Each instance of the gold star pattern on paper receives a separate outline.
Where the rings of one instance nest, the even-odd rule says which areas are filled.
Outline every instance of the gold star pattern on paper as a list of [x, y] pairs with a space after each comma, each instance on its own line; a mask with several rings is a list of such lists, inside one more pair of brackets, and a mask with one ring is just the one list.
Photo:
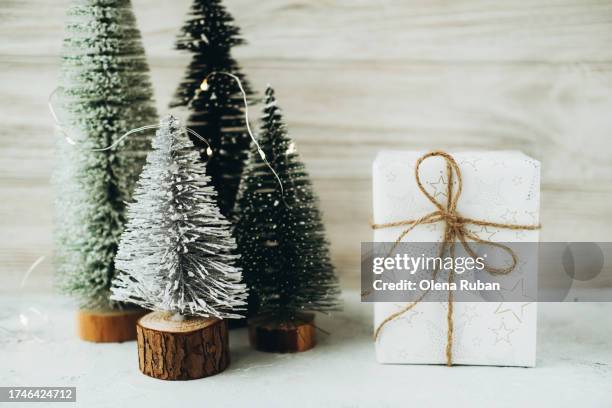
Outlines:
[[525, 211], [525, 214], [530, 217], [531, 221], [534, 223], [536, 223], [538, 220], [538, 216], [537, 211]]
[[517, 223], [517, 211], [511, 211], [510, 209], [506, 209], [506, 212], [500, 216], [506, 223]]
[[471, 232], [475, 234], [482, 239], [485, 239], [491, 241], [496, 232], [498, 232], [491, 227], [487, 226], [480, 226], [480, 230], [471, 230]]
[[495, 344], [497, 344], [503, 341], [507, 342], [505, 343], [511, 344], [510, 336], [515, 330], [507, 328], [504, 322], [502, 322], [499, 328], [495, 329], [491, 329], [495, 334], [496, 338], [495, 340]]
[[477, 162], [481, 160], [482, 159], [477, 158], [472, 159], [468, 160], [467, 159], [460, 162], [460, 164], [464, 165], [468, 165], [477, 170]]
[[422, 313], [414, 310], [411, 310], [410, 313], [404, 314], [405, 315], [401, 317], [401, 320], [404, 320], [406, 323], [411, 324], [412, 324], [412, 320], [418, 315]]
[[436, 182], [428, 182], [429, 185], [434, 188], [434, 190], [433, 197], [436, 198], [441, 195], [442, 196], [447, 197], [447, 189], [448, 183], [441, 174]]
[[497, 167], [506, 168], [508, 167], [506, 162], [505, 161], [501, 161], [497, 160], [492, 163], [493, 167]]
[[470, 306], [466, 306], [463, 312], [460, 317], [465, 320], [466, 325], [471, 323], [474, 319], [478, 317], [478, 314], [476, 313], [475, 306], [469, 305]]
[[385, 176], [388, 182], [395, 182], [397, 178], [397, 174], [393, 172], [389, 172], [385, 174]]
[[504, 204], [504, 200], [502, 200], [502, 196], [501, 189], [503, 184], [504, 178], [497, 179], [491, 183], [487, 183], [484, 179], [479, 181], [479, 188], [477, 192], [472, 196], [466, 198], [469, 202], [474, 203], [478, 203], [482, 205], [491, 206], [501, 205]]
[[402, 348], [404, 349], [399, 350], [398, 355], [400, 359], [400, 361], [409, 361], [412, 355], [408, 349]]
[[[516, 293], [520, 293], [521, 298], [527, 299], [533, 302], [534, 298], [532, 296], [528, 296], [526, 292], [525, 281], [524, 277], [518, 280], [517, 280], [515, 284], [510, 288], [508, 289], [502, 285], [501, 290], [502, 294], [501, 294], [502, 299], [508, 299], [502, 293], [506, 293], [516, 295]], [[510, 298], [516, 298], [516, 296], [510, 296]]]
[[525, 308], [533, 302], [521, 303], [523, 302], [501, 302], [498, 306], [494, 312], [494, 314], [498, 314], [502, 315], [503, 314], [508, 313], [512, 315], [516, 318], [519, 323], [522, 323], [522, 316], [523, 318]]

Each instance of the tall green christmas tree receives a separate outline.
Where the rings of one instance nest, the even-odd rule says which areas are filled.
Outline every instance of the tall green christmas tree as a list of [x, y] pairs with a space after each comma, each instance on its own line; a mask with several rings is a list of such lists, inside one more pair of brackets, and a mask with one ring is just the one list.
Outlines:
[[58, 139], [58, 167], [54, 176], [56, 191], [56, 257], [60, 286], [64, 291], [77, 297], [83, 307], [101, 309], [118, 306], [109, 300], [111, 281], [115, 274], [114, 259], [126, 218], [126, 203], [131, 201], [133, 190], [149, 149], [151, 137], [143, 133], [134, 134], [117, 145], [114, 149], [100, 150], [116, 142], [122, 134], [134, 128], [157, 123], [157, 118], [145, 55], [130, 0], [76, 0], [68, 10], [67, 37], [64, 42], [58, 105], [61, 109], [62, 132], [77, 144], [68, 144], [63, 136]]
[[274, 96], [273, 88], [267, 87], [259, 143], [265, 156], [281, 180], [284, 192], [282, 193], [277, 179], [257, 150], [252, 150], [243, 178], [237, 206], [238, 219], [235, 231], [239, 251], [241, 255], [239, 262], [250, 290], [249, 303], [249, 315], [268, 314], [283, 319], [292, 319], [299, 313], [305, 311], [327, 312], [338, 307], [338, 283], [330, 259], [328, 246], [315, 194], [305, 168], [301, 162], [289, 137]]
[[208, 89], [202, 90], [200, 86], [205, 78], [215, 71], [234, 74], [240, 79], [247, 95], [251, 96], [252, 92], [231, 52], [232, 47], [244, 43], [238, 27], [234, 25], [232, 16], [226, 11], [220, 0], [195, 0], [187, 20], [182, 28], [176, 45], [179, 50], [186, 50], [193, 54], [185, 76], [177, 90], [171, 107], [186, 106], [191, 110], [186, 125], [198, 133], [206, 136], [212, 150], [212, 157], [208, 158], [206, 152], [208, 146], [196, 138], [191, 139], [201, 153], [202, 159], [207, 160], [207, 170], [212, 179], [212, 184], [218, 192], [218, 202], [223, 216], [229, 216], [234, 206], [240, 180], [250, 144], [250, 139], [246, 130], [243, 98], [235, 80], [226, 75], [213, 75], [208, 82]]

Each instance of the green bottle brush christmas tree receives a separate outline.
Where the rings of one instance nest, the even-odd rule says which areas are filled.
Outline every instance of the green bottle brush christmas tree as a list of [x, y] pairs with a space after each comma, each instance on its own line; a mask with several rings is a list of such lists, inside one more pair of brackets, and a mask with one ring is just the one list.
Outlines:
[[[188, 19], [183, 26], [176, 44], [177, 49], [188, 51], [193, 55], [184, 78], [176, 91], [171, 107], [186, 106], [189, 110], [188, 127], [207, 138], [208, 145], [195, 138], [191, 139], [201, 153], [202, 160], [207, 162], [208, 173], [218, 193], [218, 202], [222, 215], [229, 216], [234, 206], [240, 179], [251, 141], [246, 129], [243, 98], [235, 80], [226, 75], [213, 75], [218, 72], [231, 73], [240, 79], [247, 95], [253, 95], [250, 87], [231, 53], [232, 47], [243, 44], [239, 28], [234, 25], [234, 20], [219, 0], [194, 0]], [[212, 74], [212, 78], [206, 90], [201, 88], [202, 82]], [[211, 156], [206, 151], [212, 151]]]
[[[136, 127], [155, 123], [157, 119], [149, 73], [140, 35], [129, 0], [78, 0], [68, 9], [67, 37], [64, 42], [61, 70], [61, 82], [58, 92], [62, 114], [62, 135], [58, 139], [58, 166], [54, 175], [56, 194], [56, 263], [60, 286], [63, 291], [77, 298], [82, 308], [112, 314], [101, 316], [88, 316], [80, 322], [84, 325], [107, 320], [109, 332], [104, 328], [94, 328], [93, 333], [84, 326], [80, 328], [82, 338], [95, 341], [123, 341], [134, 337], [133, 319], [117, 318], [115, 311], [126, 306], [109, 300], [111, 281], [115, 275], [114, 258], [125, 221], [126, 203], [132, 200], [132, 192], [150, 146], [150, 137], [143, 133], [130, 137], [119, 144], [116, 149], [104, 149], [118, 140], [122, 134]], [[67, 143], [65, 136], [78, 143], [74, 145]]]
[[[275, 170], [275, 176], [257, 149], [252, 149], [243, 177], [237, 207], [238, 220], [235, 229], [235, 233], [241, 258], [239, 262], [250, 290], [249, 307], [251, 338], [256, 348], [268, 351], [298, 351], [312, 347], [314, 343], [314, 326], [312, 312], [327, 312], [338, 309], [338, 283], [330, 258], [328, 245], [316, 197], [304, 165], [300, 160], [293, 143], [289, 137], [272, 88], [268, 87], [263, 110], [262, 125], [258, 141], [266, 159]], [[309, 338], [306, 344], [297, 344], [305, 338]]]

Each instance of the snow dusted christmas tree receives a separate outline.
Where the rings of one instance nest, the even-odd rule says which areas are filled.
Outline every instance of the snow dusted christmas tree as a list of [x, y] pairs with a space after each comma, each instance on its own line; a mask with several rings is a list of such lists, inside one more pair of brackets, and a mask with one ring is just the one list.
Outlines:
[[[115, 273], [113, 261], [125, 220], [125, 203], [131, 200], [133, 189], [150, 147], [150, 136], [144, 133], [132, 136], [113, 149], [100, 150], [115, 143], [123, 134], [131, 129], [157, 122], [157, 114], [154, 106], [148, 66], [133, 12], [129, 0], [75, 0], [68, 11], [61, 69], [61, 78], [55, 107], [61, 112], [62, 132], [58, 140], [58, 165], [53, 178], [56, 193], [55, 242], [56, 266], [60, 288], [80, 301], [81, 308], [79, 315], [79, 333], [83, 339], [94, 341], [122, 341], [135, 338], [134, 321], [138, 316], [128, 311], [122, 305], [109, 301], [111, 281]], [[74, 145], [67, 143], [66, 136], [75, 141]], [[121, 315], [119, 308], [127, 314]]]
[[183, 80], [178, 87], [171, 107], [186, 106], [191, 110], [186, 124], [198, 133], [206, 136], [213, 154], [208, 158], [207, 151], [208, 146], [196, 138], [191, 138], [200, 152], [203, 160], [207, 161], [208, 173], [218, 194], [218, 202], [222, 215], [229, 216], [233, 209], [242, 172], [251, 141], [246, 131], [243, 97], [235, 81], [227, 75], [214, 75], [210, 77], [207, 89], [201, 89], [201, 83], [213, 72], [231, 73], [239, 78], [247, 95], [253, 95], [249, 85], [243, 75], [238, 64], [231, 54], [232, 47], [243, 44], [244, 40], [240, 36], [240, 31], [220, 0], [195, 0], [191, 8], [189, 16], [182, 28], [176, 45], [178, 49], [191, 52], [193, 56]]
[[277, 178], [257, 150], [253, 148], [243, 177], [237, 211], [238, 219], [235, 230], [239, 250], [242, 254], [239, 264], [243, 269], [250, 290], [249, 305], [249, 315], [253, 317], [250, 324], [251, 340], [256, 348], [266, 351], [301, 351], [314, 346], [313, 314], [304, 312], [328, 312], [338, 308], [338, 284], [331, 261], [316, 197], [304, 165], [300, 161], [293, 143], [289, 138], [272, 88], [268, 87], [263, 111], [262, 128], [259, 143], [264, 155], [279, 177], [285, 191], [281, 191]]
[[246, 287], [241, 281], [241, 270], [234, 265], [238, 258], [235, 241], [230, 234], [230, 224], [221, 214], [216, 203], [216, 193], [206, 173], [206, 168], [178, 120], [171, 116], [162, 120], [134, 194], [135, 201], [129, 205], [127, 226], [122, 236], [115, 262], [119, 272], [113, 283], [112, 300], [134, 303], [157, 312], [143, 317], [138, 324], [138, 340], [141, 353], [140, 368], [145, 374], [164, 379], [191, 379], [215, 374], [225, 368], [229, 361], [226, 318], [239, 318], [239, 312], [246, 304]]
[[209, 183], [210, 179], [206, 174], [206, 166], [200, 162], [197, 153], [177, 119], [171, 116], [163, 120], [152, 145], [154, 150], [150, 153], [134, 194], [135, 202], [129, 206], [127, 227], [122, 236], [115, 262], [119, 272], [113, 283], [112, 299], [137, 304], [148, 309], [171, 312], [182, 315], [225, 318], [241, 317], [234, 311], [245, 304], [246, 294], [245, 285], [241, 283], [241, 271], [234, 264], [238, 258], [235, 241], [230, 232], [230, 224], [220, 213], [216, 203], [216, 192]]

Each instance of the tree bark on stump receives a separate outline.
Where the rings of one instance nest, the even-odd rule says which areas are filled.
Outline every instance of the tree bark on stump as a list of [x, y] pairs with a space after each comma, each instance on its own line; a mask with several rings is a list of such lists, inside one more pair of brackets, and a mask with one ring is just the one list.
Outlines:
[[171, 319], [172, 314], [165, 312], [154, 312], [146, 315], [140, 319], [137, 325], [137, 332], [139, 367], [142, 373], [155, 378], [167, 380], [185, 380], [196, 379], [214, 375], [221, 372], [229, 365], [230, 357], [227, 324], [225, 320], [213, 318], [204, 318], [192, 317], [177, 321]]
[[77, 330], [79, 337], [83, 340], [93, 342], [118, 342], [131, 341], [136, 339], [136, 324], [139, 319], [149, 311], [133, 308], [131, 309], [117, 310], [94, 310], [80, 309], [77, 314]]
[[306, 313], [300, 313], [291, 318], [280, 318], [266, 315], [255, 317], [249, 321], [249, 339], [252, 347], [260, 351], [282, 353], [289, 353], [306, 351], [312, 348], [316, 345], [316, 328], [314, 325], [314, 314]]

